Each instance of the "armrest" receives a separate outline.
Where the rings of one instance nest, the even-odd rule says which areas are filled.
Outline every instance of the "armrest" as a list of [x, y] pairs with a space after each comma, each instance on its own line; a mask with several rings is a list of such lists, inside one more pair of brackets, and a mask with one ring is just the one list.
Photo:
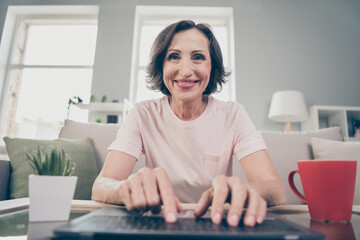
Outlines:
[[0, 159], [0, 201], [3, 200], [8, 200], [9, 198], [9, 184], [11, 168], [10, 165], [10, 161], [8, 160], [4, 160]]

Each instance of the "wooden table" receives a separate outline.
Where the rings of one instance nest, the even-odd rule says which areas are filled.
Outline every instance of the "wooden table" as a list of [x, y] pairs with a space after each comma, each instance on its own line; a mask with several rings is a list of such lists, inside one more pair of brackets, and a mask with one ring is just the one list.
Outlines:
[[[52, 236], [52, 229], [65, 223], [63, 222], [28, 223], [28, 214], [29, 198], [22, 198], [13, 200], [0, 201], [0, 240], [5, 239], [10, 236], [16, 237], [16, 239], [42, 239]], [[326, 239], [335, 240], [360, 239], [360, 205], [353, 205], [353, 213], [351, 221], [347, 223], [325, 223], [314, 220], [311, 220], [307, 205], [282, 205], [268, 208], [268, 211], [279, 215], [282, 217], [301, 225], [312, 229], [321, 232], [326, 235]], [[91, 201], [77, 200], [73, 200], [72, 205], [72, 212], [70, 218], [75, 218], [103, 207], [110, 207], [119, 208], [124, 206], [107, 204]], [[183, 210], [191, 210], [195, 208], [196, 204], [183, 204]], [[228, 205], [224, 207], [228, 209]]]

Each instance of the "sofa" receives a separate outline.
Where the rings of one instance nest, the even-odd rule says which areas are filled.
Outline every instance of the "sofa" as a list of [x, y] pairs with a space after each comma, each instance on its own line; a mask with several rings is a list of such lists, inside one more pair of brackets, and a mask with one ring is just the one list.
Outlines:
[[[329, 143], [344, 144], [349, 144], [343, 141], [341, 130], [338, 126], [319, 130], [300, 132], [291, 132], [287, 133], [275, 131], [260, 131], [264, 139], [267, 146], [267, 150], [272, 160], [277, 171], [286, 186], [287, 204], [304, 204], [292, 193], [287, 181], [288, 175], [291, 170], [297, 169], [297, 161], [309, 159], [314, 159], [312, 141], [326, 141], [324, 145]], [[93, 151], [96, 163], [97, 174], [101, 169], [108, 153], [107, 148], [116, 137], [119, 128], [119, 124], [86, 123], [82, 123], [69, 120], [65, 120], [64, 126], [60, 132], [59, 139], [73, 139], [90, 138]], [[0, 200], [5, 200], [10, 199], [10, 188], [12, 169], [9, 160], [0, 160]], [[234, 158], [233, 163], [233, 174], [246, 180], [246, 178], [238, 162]], [[134, 172], [144, 166], [144, 157], [142, 157], [136, 165]], [[326, 155], [319, 156], [325, 151], [320, 149], [320, 153], [317, 153], [317, 158], [325, 158], [329, 159], [331, 156]], [[296, 184], [301, 191], [300, 177], [295, 178]], [[360, 198], [356, 192], [355, 203], [359, 204]], [[360, 149], [360, 145], [356, 145], [356, 149]], [[343, 157], [339, 156], [337, 158], [341, 159]]]

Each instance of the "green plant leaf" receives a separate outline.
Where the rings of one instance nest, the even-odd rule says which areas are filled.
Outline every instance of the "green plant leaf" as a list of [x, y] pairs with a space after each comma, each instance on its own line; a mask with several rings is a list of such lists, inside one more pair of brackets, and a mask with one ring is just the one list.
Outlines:
[[[54, 170], [56, 166], [57, 162], [56, 163], [56, 158], [55, 153], [56, 153], [53, 149], [50, 154], [50, 156], [49, 158], [47, 154], [46, 157], [48, 158], [46, 158], [49, 163], [49, 168], [48, 166], [49, 172], [49, 174], [54, 175], [51, 173], [54, 173]], [[53, 161], [51, 160], [52, 158], [53, 160]]]
[[32, 157], [26, 153], [26, 156], [30, 164], [30, 165], [33, 169], [35, 174], [40, 175], [41, 170], [40, 165], [39, 167], [37, 160], [36, 162], [36, 157]]
[[50, 153], [45, 153], [45, 156], [43, 157], [40, 150], [40, 148], [38, 145], [38, 151], [36, 155], [30, 156], [27, 152], [26, 155], [31, 167], [34, 169], [35, 174], [42, 175], [68, 176], [73, 175], [75, 171], [76, 164], [70, 160], [66, 159], [66, 155], [64, 150], [57, 151], [56, 149], [52, 149]]

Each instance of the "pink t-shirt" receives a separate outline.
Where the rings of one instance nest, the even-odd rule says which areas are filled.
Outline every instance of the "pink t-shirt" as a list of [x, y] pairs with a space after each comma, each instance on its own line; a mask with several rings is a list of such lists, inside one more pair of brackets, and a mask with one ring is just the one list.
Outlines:
[[110, 145], [109, 150], [118, 150], [129, 154], [138, 159], [141, 154], [146, 154], [146, 166], [151, 168], [160, 167], [165, 169], [173, 186], [175, 193], [182, 202], [197, 202], [203, 192], [211, 186], [211, 182], [214, 177], [221, 174], [232, 176], [232, 156], [235, 155], [238, 160], [252, 153], [266, 148], [262, 137], [256, 130], [244, 108], [241, 104], [234, 102], [222, 102], [210, 96], [206, 109], [197, 119], [190, 121], [184, 121], [178, 118], [169, 105], [168, 96], [159, 99], [149, 100], [136, 104], [119, 130], [116, 140]]

